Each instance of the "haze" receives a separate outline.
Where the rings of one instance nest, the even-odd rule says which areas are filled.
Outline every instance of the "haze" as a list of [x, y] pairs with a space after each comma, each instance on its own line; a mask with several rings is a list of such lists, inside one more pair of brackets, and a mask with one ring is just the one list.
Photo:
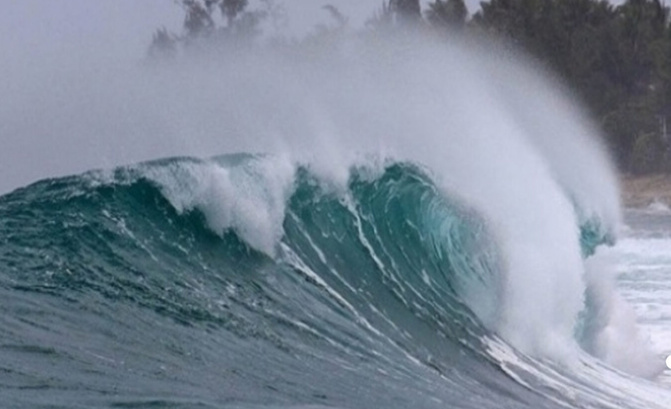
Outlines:
[[[140, 112], [131, 107], [142, 101], [156, 105], [149, 95], [140, 93], [128, 77], [137, 75], [153, 33], [160, 26], [179, 33], [183, 19], [183, 11], [174, 0], [60, 0], [23, 0], [5, 3], [0, 16], [0, 91], [3, 97], [0, 104], [0, 194], [43, 178], [81, 172], [98, 167], [109, 167], [167, 155], [208, 154], [216, 153], [186, 142], [181, 135], [184, 130], [173, 124], [161, 124], [161, 118], [174, 116], [167, 107], [156, 106], [148, 107], [149, 112]], [[276, 0], [285, 7], [287, 17], [286, 34], [298, 37], [312, 30], [316, 24], [328, 21], [328, 15], [323, 9], [324, 4], [334, 4], [347, 16], [352, 27], [360, 27], [382, 4], [382, 0]], [[142, 139], [147, 133], [162, 133], [165, 142], [157, 147]], [[469, 0], [467, 4], [471, 13], [477, 9], [478, 0]], [[101, 83], [114, 85], [101, 87]]]

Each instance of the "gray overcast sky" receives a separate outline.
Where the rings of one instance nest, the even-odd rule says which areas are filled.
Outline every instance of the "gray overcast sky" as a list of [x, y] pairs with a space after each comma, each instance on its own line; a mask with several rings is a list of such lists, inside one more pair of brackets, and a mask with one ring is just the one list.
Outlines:
[[[117, 59], [131, 58], [143, 55], [152, 34], [156, 28], [163, 26], [178, 32], [183, 20], [183, 13], [175, 0], [22, 0], [3, 2], [3, 10], [0, 14], [0, 55], [18, 58], [46, 53], [61, 53], [76, 52], [76, 48], [94, 48], [103, 47]], [[287, 13], [291, 32], [300, 34], [307, 31], [316, 24], [327, 19], [328, 15], [322, 8], [325, 4], [334, 4], [349, 18], [352, 25], [359, 26], [382, 5], [382, 0], [274, 0], [278, 4], [283, 5]], [[467, 0], [470, 11], [475, 10], [479, 0]], [[258, 0], [251, 0], [251, 6], [258, 4]], [[22, 64], [27, 61], [15, 61]]]
[[[75, 135], [66, 140], [52, 140], [60, 133], [54, 129], [57, 123], [78, 125], [86, 132], [97, 132], [94, 126], [102, 126], [92, 119], [87, 122], [86, 118], [62, 118], [58, 116], [74, 112], [79, 114], [83, 107], [75, 103], [76, 98], [90, 97], [93, 92], [81, 88], [90, 83], [84, 78], [73, 82], [71, 76], [90, 75], [106, 78], [102, 73], [107, 71], [120, 72], [143, 59], [152, 36], [157, 28], [164, 26], [170, 30], [180, 32], [183, 20], [183, 12], [176, 0], [1, 0], [3, 5], [0, 15], [0, 127], [0, 194], [10, 189], [44, 177], [84, 171], [93, 167], [118, 165], [118, 159], [110, 159], [109, 163], [85, 155], [84, 152], [98, 152], [104, 149], [93, 146], [95, 138], [85, 138], [73, 129], [65, 130]], [[348, 17], [352, 26], [359, 26], [382, 6], [383, 0], [274, 0], [286, 9], [290, 31], [299, 35], [308, 31], [317, 24], [329, 19], [323, 8], [325, 4], [335, 5]], [[466, 0], [470, 11], [476, 11], [479, 0]], [[127, 160], [147, 159], [139, 153]], [[116, 86], [116, 93], [129, 92], [125, 88]], [[101, 106], [93, 105], [89, 111], [95, 113]], [[249, 0], [253, 7], [261, 0]], [[97, 120], [103, 120], [106, 116], [100, 114]]]
[[[11, 68], [25, 70], [45, 59], [59, 55], [69, 55], [74, 58], [78, 55], [90, 55], [91, 50], [105, 49], [104, 55], [96, 54], [97, 58], [106, 58], [120, 62], [139, 59], [143, 56], [154, 31], [162, 25], [173, 31], [180, 31], [183, 20], [183, 13], [176, 0], [4, 0], [0, 20], [0, 70]], [[334, 4], [349, 18], [351, 26], [359, 26], [382, 6], [383, 0], [273, 0], [286, 10], [290, 32], [299, 35], [308, 31], [320, 22], [328, 21], [328, 15], [322, 7], [326, 4]], [[465, 0], [471, 14], [478, 9], [480, 0]], [[252, 6], [258, 5], [260, 0], [249, 0]], [[422, 0], [424, 8], [430, 0]]]
[[[125, 128], [119, 123], [108, 123], [117, 120], [126, 124], [137, 119], [139, 129], [143, 126], [141, 115], [131, 112], [114, 116], [104, 111], [111, 109], [124, 110], [124, 104], [119, 104], [120, 95], [132, 96], [138, 94], [131, 80], [122, 81], [125, 72], [142, 62], [154, 31], [162, 26], [179, 33], [183, 20], [183, 11], [176, 0], [0, 0], [3, 9], [0, 15], [0, 134], [0, 194], [8, 190], [45, 177], [81, 172], [94, 167], [107, 167], [164, 155], [185, 153], [180, 150], [158, 153], [148, 148], [144, 151], [124, 146], [121, 141], [103, 137], [112, 131], [132, 134], [140, 131]], [[334, 4], [349, 18], [352, 26], [359, 26], [382, 5], [383, 0], [274, 0], [285, 7], [290, 32], [299, 35], [308, 31], [321, 21], [328, 21], [328, 14], [322, 9], [325, 4]], [[114, 101], [106, 106], [100, 99], [109, 97]], [[249, 0], [252, 7], [258, 6], [261, 0]], [[137, 141], [126, 141], [130, 147]]]
[[[79, 49], [104, 48], [108, 57], [121, 61], [128, 58], [134, 59], [143, 56], [152, 34], [156, 28], [164, 26], [173, 31], [180, 31], [184, 14], [175, 0], [4, 0], [0, 17], [0, 70], [10, 59], [12, 65], [24, 68], [42, 57], [57, 54], [77, 53]], [[290, 32], [303, 34], [320, 22], [328, 21], [328, 14], [322, 9], [325, 4], [335, 4], [349, 19], [352, 26], [359, 26], [382, 5], [383, 0], [273, 0], [285, 8], [288, 16]], [[471, 14], [478, 9], [480, 0], [465, 0]], [[259, 0], [250, 0], [251, 6], [258, 5]], [[421, 0], [425, 8], [429, 0]], [[623, 0], [615, 0], [615, 4]]]

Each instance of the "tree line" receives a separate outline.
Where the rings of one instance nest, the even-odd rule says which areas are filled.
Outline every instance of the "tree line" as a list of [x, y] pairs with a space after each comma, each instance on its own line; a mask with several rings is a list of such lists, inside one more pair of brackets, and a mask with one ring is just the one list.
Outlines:
[[[369, 20], [364, 30], [377, 33], [411, 27], [432, 32], [448, 41], [456, 35], [504, 38], [511, 44], [526, 51], [559, 76], [583, 101], [601, 127], [618, 166], [623, 172], [644, 173], [671, 170], [670, 138], [666, 123], [671, 117], [671, 29], [669, 9], [661, 0], [627, 0], [617, 7], [606, 0], [491, 0], [482, 2], [480, 10], [471, 15], [463, 0], [437, 0], [430, 2], [425, 10], [421, 9], [419, 0], [387, 0]], [[262, 22], [282, 22], [282, 10], [271, 0], [261, 0], [262, 7], [251, 10], [247, 0], [182, 0], [185, 16], [183, 34], [176, 35], [162, 29], [155, 32], [149, 55], [167, 57], [176, 55], [182, 50], [216, 46], [231, 43], [251, 46], [260, 35]], [[317, 27], [313, 33], [300, 41], [306, 43], [322, 41], [336, 35], [347, 26], [347, 18], [334, 6], [327, 4], [324, 8], [331, 16], [335, 24]]]

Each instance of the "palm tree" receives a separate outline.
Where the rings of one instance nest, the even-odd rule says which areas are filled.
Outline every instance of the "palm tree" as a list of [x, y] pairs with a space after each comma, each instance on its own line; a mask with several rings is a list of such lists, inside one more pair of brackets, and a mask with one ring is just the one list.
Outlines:
[[464, 28], [468, 14], [468, 11], [463, 0], [436, 0], [429, 4], [429, 9], [426, 13], [426, 17], [428, 21], [432, 26], [440, 28], [446, 28], [459, 29]]

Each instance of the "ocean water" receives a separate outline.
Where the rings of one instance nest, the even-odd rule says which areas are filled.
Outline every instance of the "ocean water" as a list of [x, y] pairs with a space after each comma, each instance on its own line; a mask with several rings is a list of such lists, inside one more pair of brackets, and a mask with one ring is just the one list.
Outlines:
[[[612, 257], [616, 262], [617, 267], [616, 271], [618, 288], [623, 298], [627, 300], [631, 308], [630, 314], [634, 314], [643, 337], [657, 354], [660, 360], [665, 360], [671, 353], [671, 290], [669, 282], [671, 277], [671, 246], [671, 211], [664, 205], [655, 203], [645, 209], [631, 209], [625, 212], [626, 229], [624, 237], [613, 251]], [[664, 372], [659, 376], [658, 381], [667, 389], [671, 383], [671, 369], [665, 368]]]
[[20, 140], [29, 157], [31, 142], [61, 166], [59, 170], [37, 160], [20, 166], [39, 169], [44, 176], [0, 195], [0, 408], [602, 408], [663, 409], [671, 407], [663, 356], [668, 353], [667, 212], [662, 206], [622, 213], [615, 174], [596, 130], [577, 103], [542, 70], [488, 47], [407, 39], [346, 39], [327, 50], [315, 49], [287, 55], [237, 51], [232, 59], [201, 59], [134, 70], [48, 71], [49, 88], [32, 79], [2, 112], [3, 131]]
[[[0, 197], [0, 289], [2, 293], [0, 390], [6, 408], [49, 407], [405, 407], [512, 408], [600, 407], [666, 408], [665, 374], [651, 382], [629, 377], [581, 351], [571, 364], [525, 354], [490, 329], [498, 316], [503, 255], [485, 220], [459, 200], [442, 195], [423, 169], [407, 163], [390, 163], [378, 172], [354, 168], [345, 192], [325, 188], [306, 168], [298, 167], [289, 186], [273, 191], [269, 180], [277, 178], [276, 161], [266, 156], [230, 155], [207, 160], [176, 158], [64, 178], [44, 180]], [[630, 230], [607, 258], [616, 259], [617, 283], [658, 353], [668, 352], [668, 281], [663, 277], [669, 266], [663, 227], [669, 215], [629, 212]], [[617, 350], [631, 355], [627, 348], [643, 348], [633, 343]], [[583, 238], [597, 234], [584, 224]], [[276, 216], [282, 226], [272, 226]]]

